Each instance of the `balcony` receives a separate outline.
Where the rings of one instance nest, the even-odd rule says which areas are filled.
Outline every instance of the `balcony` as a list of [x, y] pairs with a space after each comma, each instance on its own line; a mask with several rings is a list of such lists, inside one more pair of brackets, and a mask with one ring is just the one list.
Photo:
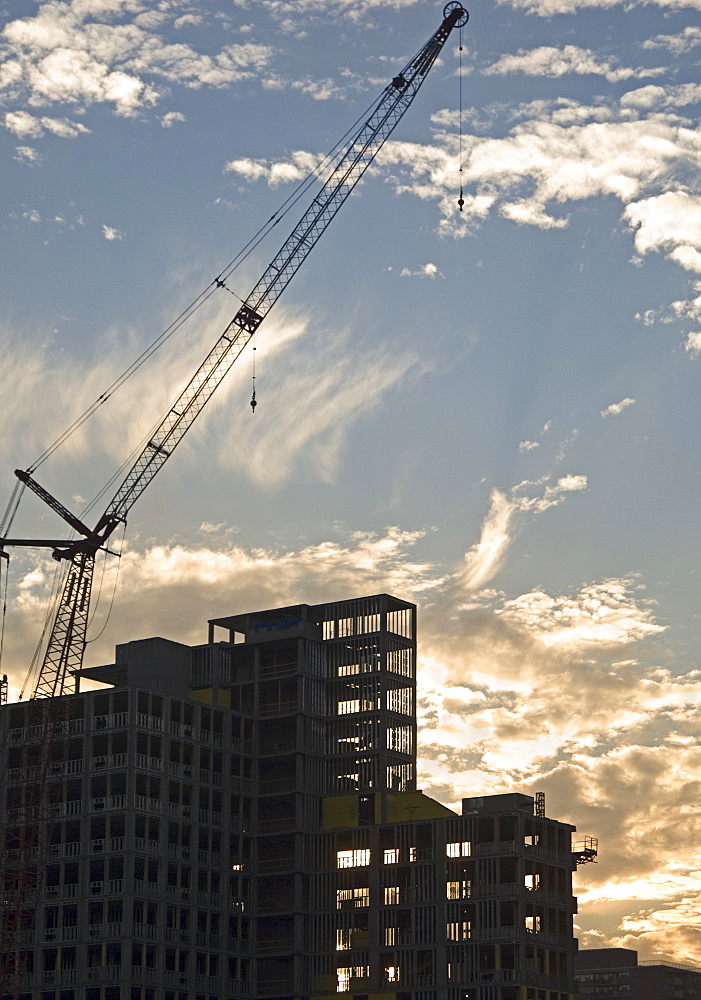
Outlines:
[[164, 720], [160, 718], [143, 713], [137, 713], [137, 726], [140, 728], [147, 729], [158, 732], [163, 732], [165, 729]]
[[137, 753], [135, 759], [136, 767], [142, 770], [147, 770], [161, 772], [163, 767], [163, 762], [161, 758]]

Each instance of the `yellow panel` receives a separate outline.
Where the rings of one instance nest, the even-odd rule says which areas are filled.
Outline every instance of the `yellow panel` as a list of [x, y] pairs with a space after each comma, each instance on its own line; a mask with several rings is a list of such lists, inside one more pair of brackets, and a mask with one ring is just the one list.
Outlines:
[[219, 707], [230, 708], [231, 706], [230, 692], [228, 690], [218, 689], [218, 699], [215, 703], [213, 689], [203, 689], [191, 690], [189, 695], [190, 699], [209, 705], [218, 705]]
[[329, 797], [323, 800], [323, 829], [328, 830], [346, 827], [358, 827], [358, 797], [354, 795]]
[[[337, 978], [335, 974], [333, 975], [320, 975], [315, 977], [313, 990], [314, 992], [324, 990], [324, 991], [335, 990], [337, 983]], [[324, 997], [319, 1000], [330, 1000], [330, 997]], [[335, 1000], [336, 996], [335, 991], [331, 995]]]
[[421, 791], [388, 793], [387, 800], [387, 822], [402, 822], [441, 818], [445, 816], [456, 816], [454, 812], [426, 795]]
[[191, 690], [189, 695], [190, 699], [206, 704], [211, 705], [213, 704], [213, 689], [203, 689]]

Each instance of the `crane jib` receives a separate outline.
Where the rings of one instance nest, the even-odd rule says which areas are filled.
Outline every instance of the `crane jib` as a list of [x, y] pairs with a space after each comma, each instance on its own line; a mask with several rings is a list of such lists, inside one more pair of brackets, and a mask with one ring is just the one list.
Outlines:
[[[39, 746], [45, 766], [23, 820], [22, 850], [15, 859], [0, 845], [5, 897], [0, 912], [0, 938], [5, 956], [12, 954], [18, 962], [0, 961], [0, 996], [7, 995], [21, 971], [20, 933], [26, 929], [21, 920], [33, 910], [48, 859], [49, 832], [55, 819], [56, 807], [50, 799], [47, 780], [48, 769], [57, 735], [71, 732], [71, 698], [56, 697], [68, 693], [70, 679], [82, 666], [90, 614], [90, 600], [96, 554], [166, 462], [272, 308], [409, 107], [453, 29], [465, 25], [469, 15], [457, 0], [448, 0], [440, 27], [383, 91], [367, 118], [332, 159], [328, 178], [265, 271], [178, 397], [174, 400], [130, 468], [92, 531], [26, 472], [16, 472], [19, 478], [82, 537], [57, 546], [53, 555], [67, 564], [62, 588], [33, 695], [45, 704]], [[21, 544], [26, 540], [6, 540], [4, 544]], [[35, 539], [34, 545], [48, 544]], [[226, 287], [220, 278], [216, 285]]]

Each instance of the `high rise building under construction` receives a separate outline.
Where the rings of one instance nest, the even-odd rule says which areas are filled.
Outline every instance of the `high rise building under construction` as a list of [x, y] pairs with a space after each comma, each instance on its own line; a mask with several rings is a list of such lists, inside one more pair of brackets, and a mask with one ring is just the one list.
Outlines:
[[[416, 607], [386, 594], [341, 602], [287, 607], [211, 620], [207, 643], [192, 647], [158, 637], [117, 645], [115, 663], [80, 670], [76, 693], [53, 701], [61, 719], [54, 743], [48, 862], [37, 889], [36, 906], [20, 928], [4, 1000], [330, 1000], [342, 993], [356, 1000], [572, 1000], [574, 994], [572, 869], [583, 853], [572, 850], [573, 826], [545, 817], [542, 800], [518, 793], [465, 798], [458, 814], [416, 788]], [[0, 706], [4, 786], [0, 815], [5, 856], [11, 859], [37, 770], [42, 701]], [[103, 686], [85, 691], [85, 681]]]

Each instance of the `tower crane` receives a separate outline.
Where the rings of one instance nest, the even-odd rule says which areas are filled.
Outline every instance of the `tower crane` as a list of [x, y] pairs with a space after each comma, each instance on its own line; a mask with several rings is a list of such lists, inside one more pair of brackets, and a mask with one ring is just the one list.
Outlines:
[[[72, 528], [76, 537], [67, 541], [0, 538], [0, 555], [6, 547], [21, 545], [52, 547], [54, 558], [68, 565], [32, 698], [44, 700], [34, 783], [25, 788], [12, 830], [7, 830], [1, 856], [0, 996], [16, 996], [15, 986], [22, 974], [21, 948], [32, 919], [48, 848], [52, 819], [63, 770], [57, 749], [70, 731], [69, 689], [73, 673], [81, 668], [84, 655], [95, 560], [151, 481], [165, 464], [370, 165], [411, 104], [453, 29], [467, 23], [468, 13], [457, 0], [452, 0], [444, 7], [442, 23], [417, 53], [385, 87], [369, 114], [336, 155], [322, 187], [183, 390], [163, 416], [93, 528], [88, 526], [38, 483], [30, 472], [19, 470], [14, 474]], [[214, 283], [222, 285], [221, 276]]]

